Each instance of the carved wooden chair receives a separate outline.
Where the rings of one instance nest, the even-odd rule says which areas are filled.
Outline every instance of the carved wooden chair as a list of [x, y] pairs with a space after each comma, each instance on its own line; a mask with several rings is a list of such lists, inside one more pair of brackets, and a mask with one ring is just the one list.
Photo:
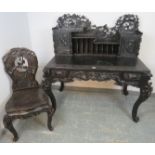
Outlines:
[[13, 92], [11, 97], [7, 103], [5, 108], [6, 112], [6, 115], [5, 115], [3, 120], [5, 128], [7, 128], [14, 136], [13, 141], [17, 141], [18, 139], [18, 135], [12, 124], [13, 120], [18, 119], [24, 119], [41, 113], [42, 112], [47, 112], [48, 120], [47, 122], [49, 130], [52, 130], [52, 126], [51, 124], [54, 111], [55, 111], [52, 105], [49, 97], [39, 85], [37, 81], [35, 79], [35, 75], [38, 67], [38, 63], [37, 58], [34, 52], [29, 50], [25, 48], [12, 48], [3, 58], [3, 60], [6, 72], [8, 73], [11, 78], [13, 82], [12, 86]]

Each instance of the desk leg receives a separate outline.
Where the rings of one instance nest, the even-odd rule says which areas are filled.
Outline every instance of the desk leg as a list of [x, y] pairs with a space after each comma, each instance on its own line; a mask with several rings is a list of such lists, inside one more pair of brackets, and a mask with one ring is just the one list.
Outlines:
[[128, 85], [125, 83], [124, 82], [122, 91], [125, 96], [129, 95], [128, 94], [128, 90], [127, 89]]
[[48, 79], [44, 79], [46, 80], [42, 81], [42, 86], [44, 90], [50, 98], [50, 100], [51, 100], [54, 111], [55, 113], [56, 109], [56, 100], [54, 95], [51, 89], [51, 83], [52, 85], [51, 81], [48, 80]]
[[142, 102], [143, 102], [150, 96], [153, 89], [152, 90], [151, 84], [153, 84], [149, 82], [150, 77], [144, 76], [140, 79], [139, 85], [140, 89], [140, 94], [138, 98], [133, 107], [132, 113], [132, 117], [134, 122], [138, 122], [139, 121], [139, 117], [137, 115], [138, 109]]
[[60, 86], [59, 91], [63, 91], [64, 89], [64, 82], [62, 81], [60, 81]]

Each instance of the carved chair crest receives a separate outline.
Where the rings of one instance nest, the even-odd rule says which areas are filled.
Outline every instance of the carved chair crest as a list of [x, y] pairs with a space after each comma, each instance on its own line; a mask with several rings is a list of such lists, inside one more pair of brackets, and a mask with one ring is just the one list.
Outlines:
[[19, 90], [29, 88], [33, 88], [38, 87], [38, 83], [35, 79], [35, 75], [38, 67], [38, 63], [37, 58], [34, 52], [29, 50], [30, 49], [22, 48], [12, 48], [3, 58], [3, 60], [6, 72], [7, 72], [13, 81], [13, 87], [12, 85], [13, 90]]

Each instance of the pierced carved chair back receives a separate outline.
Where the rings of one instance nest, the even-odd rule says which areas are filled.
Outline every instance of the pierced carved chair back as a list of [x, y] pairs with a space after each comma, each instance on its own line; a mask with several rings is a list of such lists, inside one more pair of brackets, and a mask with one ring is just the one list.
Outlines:
[[36, 56], [34, 52], [28, 49], [24, 48], [12, 48], [3, 58], [3, 60], [6, 72], [8, 73], [11, 78], [13, 82], [12, 87], [13, 91], [24, 89], [32, 88], [36, 88], [38, 87], [38, 83], [35, 78], [36, 73], [38, 66], [38, 61]]

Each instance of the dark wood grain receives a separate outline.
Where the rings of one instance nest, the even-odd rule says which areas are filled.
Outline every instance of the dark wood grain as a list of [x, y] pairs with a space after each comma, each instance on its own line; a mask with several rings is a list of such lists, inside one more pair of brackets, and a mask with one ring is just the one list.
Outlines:
[[[52, 83], [59, 81], [62, 83], [63, 82], [71, 82], [75, 80], [75, 79], [84, 80], [86, 81], [89, 80], [101, 81], [112, 80], [116, 81], [116, 85], [117, 84], [123, 87], [123, 92], [126, 96], [128, 94], [127, 87], [128, 85], [136, 87], [140, 89], [140, 95], [133, 108], [132, 116], [134, 121], [137, 122], [138, 120], [137, 113], [139, 105], [149, 97], [152, 91], [152, 87], [150, 82], [149, 82], [152, 76], [150, 70], [146, 67], [142, 61], [138, 59], [136, 66], [123, 66], [115, 65], [109, 66], [92, 64], [90, 65], [83, 65], [81, 61], [81, 64], [76, 64], [76, 62], [74, 62], [74, 58], [72, 61], [66, 61], [65, 63], [65, 57], [62, 62], [62, 64], [60, 64], [61, 60], [58, 64], [55, 56], [46, 66], [44, 69], [44, 77], [48, 84], [51, 92], [52, 92], [51, 87], [50, 87]], [[63, 86], [63, 84], [62, 86], [61, 84], [61, 89]], [[92, 61], [93, 63], [93, 58]]]
[[7, 72], [11, 78], [13, 82], [12, 86], [13, 90], [12, 96], [11, 97], [8, 101], [5, 107], [6, 113], [3, 120], [5, 128], [9, 130], [14, 136], [13, 141], [17, 141], [19, 137], [13, 125], [13, 121], [16, 119], [25, 119], [39, 114], [43, 112], [47, 112], [48, 120], [47, 125], [50, 131], [52, 128], [51, 123], [54, 112], [53, 100], [52, 101], [52, 105], [48, 98], [53, 99], [53, 97], [47, 95], [45, 92], [39, 85], [35, 78], [35, 76], [38, 66], [38, 61], [36, 56], [34, 52], [29, 50], [30, 49], [22, 48], [13, 48], [3, 57], [3, 61], [5, 66], [6, 73]]
[[150, 95], [152, 91], [152, 87], [150, 82], [149, 82], [152, 76], [150, 70], [146, 66], [138, 57], [140, 46], [142, 34], [139, 29], [139, 19], [137, 15], [128, 14], [120, 17], [116, 22], [115, 26], [110, 28], [107, 25], [101, 26], [92, 25], [89, 19], [84, 16], [80, 16], [75, 14], [71, 15], [69, 14], [65, 14], [58, 18], [57, 25], [53, 29], [53, 35], [55, 56], [45, 67], [43, 71], [44, 75], [43, 85], [47, 93], [52, 94], [55, 107], [56, 107], [56, 101], [51, 89], [51, 84], [60, 80], [61, 84], [60, 90], [62, 91], [64, 87], [64, 82], [71, 82], [75, 80], [90, 80], [99, 81], [114, 80], [116, 84], [122, 86], [122, 91], [124, 95], [128, 95], [128, 91], [127, 89], [128, 85], [136, 87], [140, 89], [140, 94], [138, 98], [133, 107], [132, 114], [133, 121], [137, 122], [139, 120], [137, 114], [138, 108], [142, 102], [144, 102]]

